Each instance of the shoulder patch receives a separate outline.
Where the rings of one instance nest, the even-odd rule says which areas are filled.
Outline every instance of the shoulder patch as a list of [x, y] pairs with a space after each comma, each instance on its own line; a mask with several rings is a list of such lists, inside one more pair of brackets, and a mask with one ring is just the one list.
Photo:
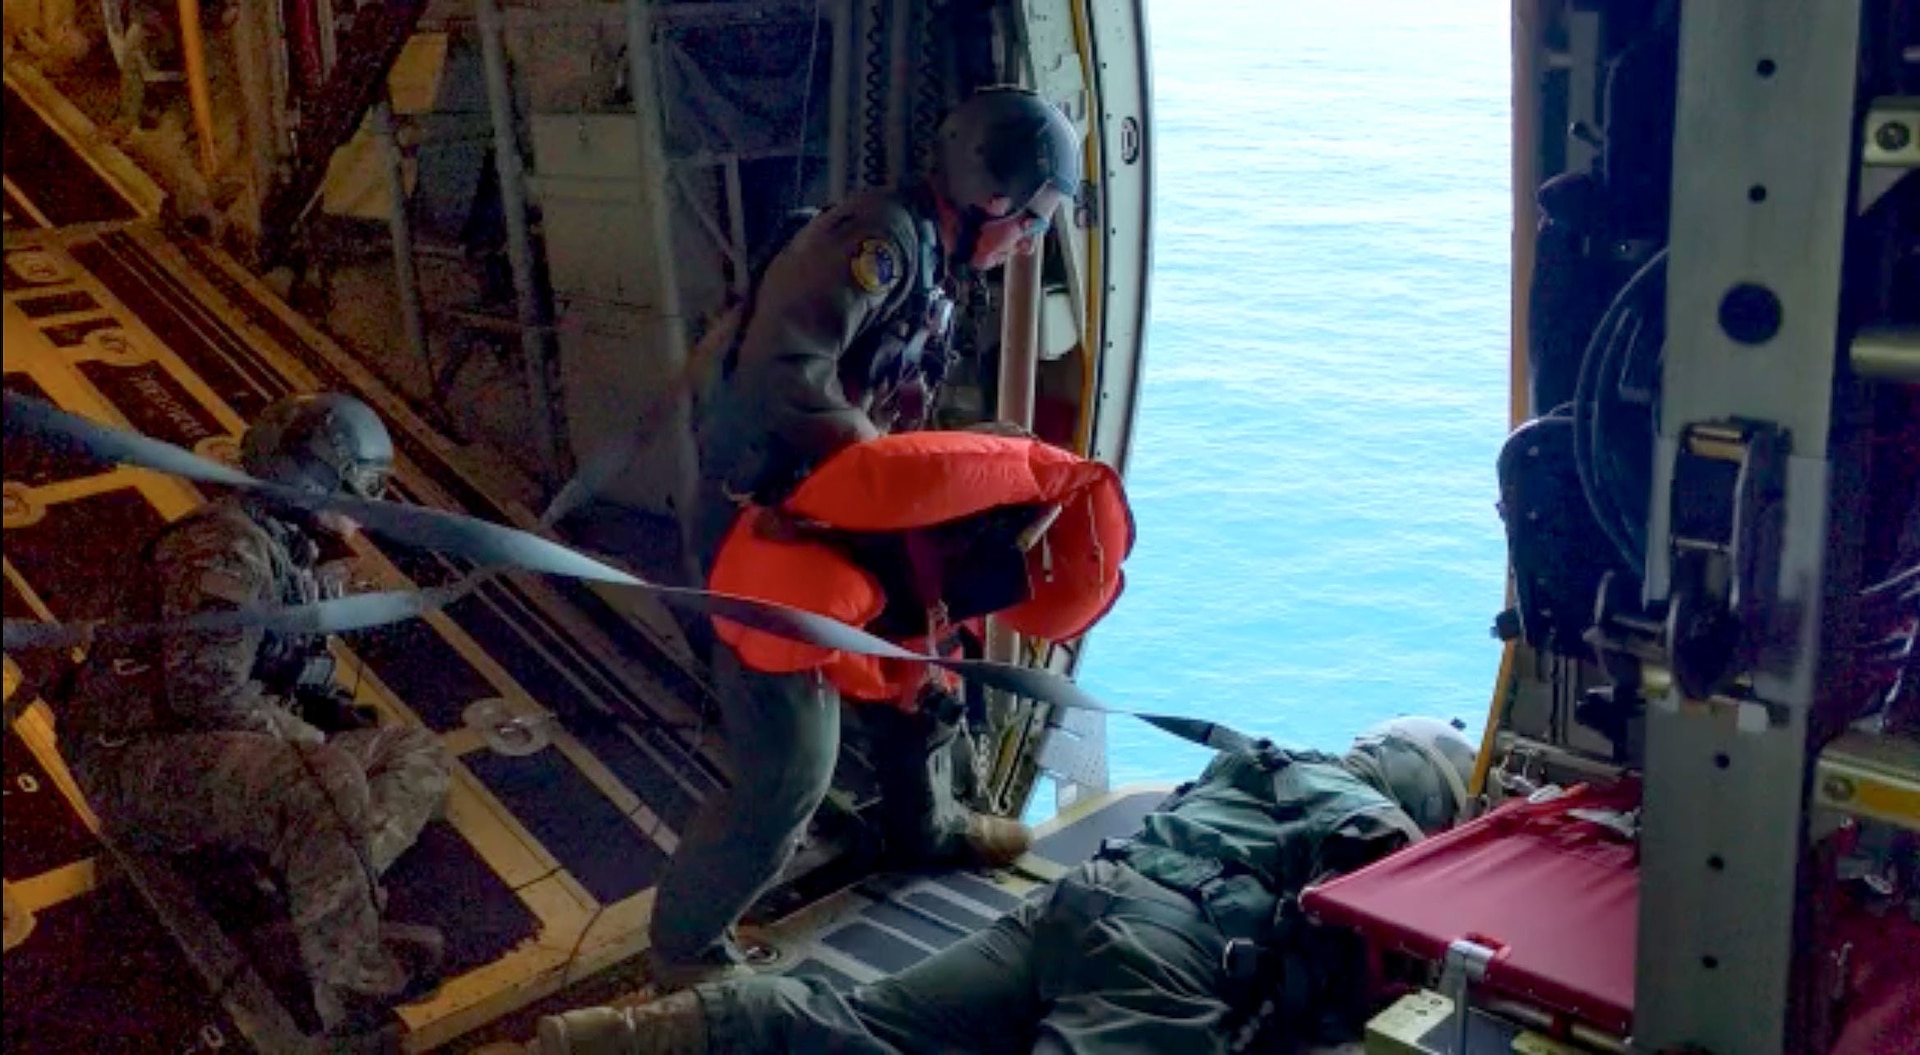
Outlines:
[[881, 294], [890, 290], [901, 278], [901, 263], [898, 251], [887, 240], [869, 237], [861, 242], [851, 264], [853, 278], [860, 288], [869, 294]]

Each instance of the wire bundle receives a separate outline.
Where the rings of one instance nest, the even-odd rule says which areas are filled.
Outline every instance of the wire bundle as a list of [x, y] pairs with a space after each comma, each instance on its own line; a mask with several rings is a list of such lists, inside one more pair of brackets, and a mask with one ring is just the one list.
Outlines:
[[1645, 577], [1646, 522], [1650, 485], [1651, 439], [1657, 431], [1657, 377], [1663, 354], [1667, 250], [1663, 247], [1624, 284], [1596, 326], [1583, 356], [1571, 408], [1574, 425], [1574, 458], [1583, 495], [1598, 525], [1636, 577]]

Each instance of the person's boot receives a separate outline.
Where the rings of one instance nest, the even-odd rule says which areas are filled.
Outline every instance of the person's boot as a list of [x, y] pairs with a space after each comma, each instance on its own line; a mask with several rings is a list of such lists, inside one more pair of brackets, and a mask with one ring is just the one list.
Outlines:
[[381, 1027], [393, 1007], [426, 999], [439, 989], [446, 942], [441, 932], [432, 927], [384, 922], [381, 927], [381, 946], [387, 963], [377, 977], [357, 985], [315, 984], [315, 1009], [328, 1035], [343, 1036], [368, 1032]]
[[938, 836], [932, 839], [890, 847], [886, 867], [915, 871], [940, 870], [997, 869], [1009, 867], [1032, 846], [1032, 831], [1021, 822], [978, 812], [966, 811], [951, 820]]
[[981, 813], [970, 813], [966, 823], [965, 844], [973, 859], [973, 863], [985, 868], [1003, 868], [1010, 865], [1028, 851], [1032, 844], [1032, 830], [1022, 822]]
[[685, 990], [634, 1008], [591, 1007], [542, 1018], [538, 1025], [538, 1039], [532, 1051], [542, 1055], [706, 1055], [708, 1038], [703, 1008], [696, 993]]

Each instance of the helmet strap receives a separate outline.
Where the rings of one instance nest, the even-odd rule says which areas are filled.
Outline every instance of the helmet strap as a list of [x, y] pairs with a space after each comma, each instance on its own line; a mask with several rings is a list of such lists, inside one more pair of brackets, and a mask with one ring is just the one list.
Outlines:
[[1414, 738], [1397, 734], [1389, 734], [1385, 739], [1413, 748], [1424, 757], [1445, 783], [1454, 806], [1453, 820], [1456, 824], [1465, 816], [1469, 799], [1467, 788], [1455, 769], [1438, 750], [1426, 743]]
[[1448, 825], [1459, 823], [1465, 816], [1469, 799], [1465, 785], [1458, 774], [1438, 750], [1417, 739], [1394, 731], [1357, 738], [1345, 757], [1349, 768], [1392, 799], [1392, 782], [1379, 752], [1388, 747], [1409, 749], [1422, 758], [1435, 773], [1444, 786], [1444, 792], [1452, 807]]
[[[936, 229], [940, 236], [948, 274], [959, 280], [969, 280], [974, 274], [971, 261], [979, 240], [983, 220], [977, 208], [956, 206], [929, 181], [924, 186], [926, 199], [931, 202], [936, 218]], [[951, 246], [944, 244], [950, 231], [954, 240]]]
[[972, 265], [973, 256], [979, 242], [982, 223], [975, 210], [954, 210], [953, 245], [945, 249], [946, 272], [958, 281], [969, 281], [977, 274]]

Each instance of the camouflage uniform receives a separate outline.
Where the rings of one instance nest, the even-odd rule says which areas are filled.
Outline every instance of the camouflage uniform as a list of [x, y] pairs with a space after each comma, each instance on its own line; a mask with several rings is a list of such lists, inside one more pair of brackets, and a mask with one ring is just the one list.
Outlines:
[[[62, 715], [62, 740], [83, 788], [110, 835], [140, 849], [169, 853], [213, 844], [262, 852], [283, 877], [302, 956], [317, 985], [370, 994], [394, 993], [407, 981], [404, 971], [382, 944], [376, 877], [413, 843], [448, 794], [449, 769], [441, 747], [429, 731], [408, 726], [358, 730], [328, 738], [293, 712], [291, 694], [302, 662], [323, 653], [324, 641], [275, 639], [255, 627], [98, 646], [82, 671], [72, 703]], [[314, 545], [301, 532], [236, 499], [206, 505], [168, 528], [145, 553], [146, 566], [128, 579], [130, 618], [165, 621], [252, 604], [299, 604], [330, 594], [314, 571]]]
[[[692, 537], [699, 565], [706, 574], [743, 501], [777, 502], [815, 466], [850, 444], [879, 436], [891, 422], [887, 413], [878, 424], [868, 410], [888, 395], [870, 384], [886, 330], [901, 325], [942, 267], [930, 202], [921, 193], [866, 191], [815, 217], [769, 264], [750, 299], [707, 334], [700, 353], [712, 362], [697, 398], [696, 427], [702, 478]], [[724, 955], [724, 933], [776, 879], [831, 783], [840, 741], [840, 701], [834, 688], [813, 674], [768, 675], [743, 668], [729, 648], [715, 647], [713, 666], [733, 778], [730, 788], [711, 797], [685, 833], [658, 891], [652, 923], [652, 945], [665, 962], [689, 962]], [[951, 859], [966, 852], [967, 813], [953, 800], [947, 750], [956, 728], [921, 716], [889, 715], [870, 723], [884, 799], [883, 824], [894, 848], [922, 860]]]
[[1300, 1021], [1299, 1012], [1363, 1019], [1357, 987], [1342, 985], [1333, 966], [1358, 951], [1292, 927], [1291, 898], [1313, 880], [1362, 866], [1420, 836], [1416, 823], [1385, 795], [1333, 756], [1286, 753], [1262, 744], [1258, 750], [1221, 753], [1200, 777], [1147, 817], [1135, 838], [1117, 841], [993, 924], [902, 973], [842, 995], [821, 978], [766, 976], [700, 987], [630, 1011], [591, 1009], [543, 1021], [539, 1055], [705, 1055], [711, 1053], [784, 1052], [890, 1055], [906, 1052], [1226, 1052], [1249, 1006], [1271, 992], [1271, 973], [1251, 980], [1228, 970], [1227, 943], [1239, 938], [1288, 955], [1284, 976], [1297, 1017], [1283, 1023], [1295, 1038], [1318, 1023]]

